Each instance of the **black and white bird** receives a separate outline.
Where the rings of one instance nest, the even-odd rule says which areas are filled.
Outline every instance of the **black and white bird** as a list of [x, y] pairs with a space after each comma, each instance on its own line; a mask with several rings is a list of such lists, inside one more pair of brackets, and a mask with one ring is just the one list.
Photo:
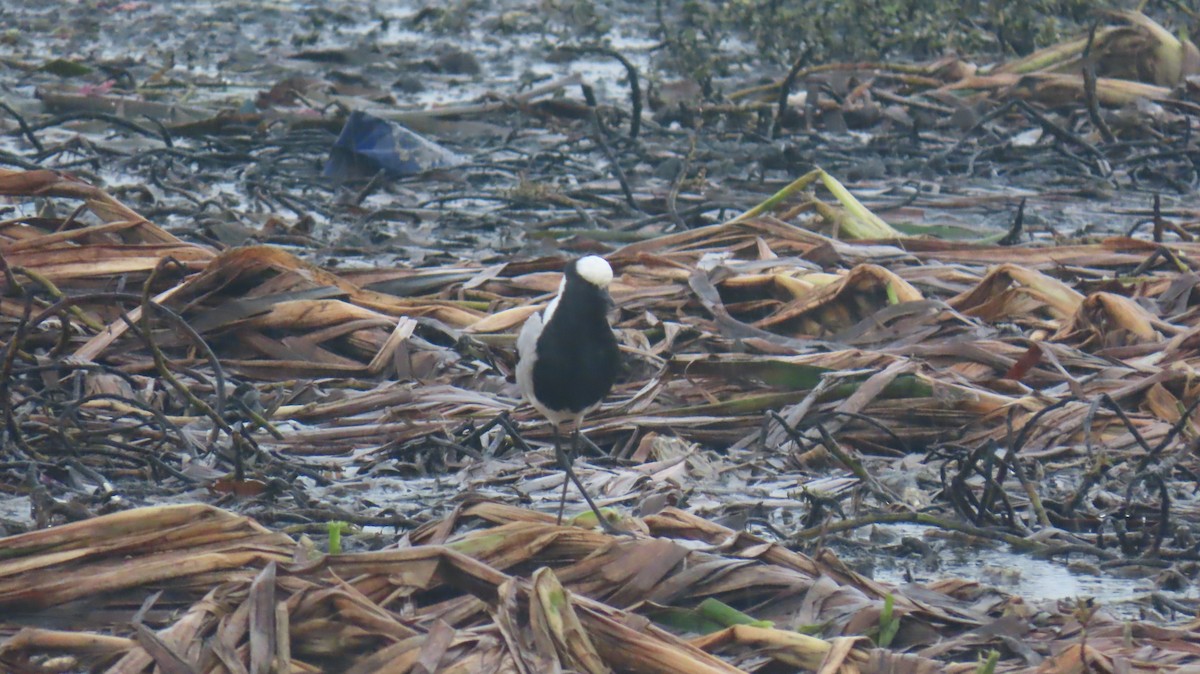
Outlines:
[[[524, 396], [552, 425], [557, 460], [571, 482], [576, 485], [604, 528], [611, 531], [611, 527], [577, 478], [572, 467], [573, 456], [564, 453], [560, 435], [565, 428], [572, 427], [572, 451], [579, 444], [580, 425], [587, 414], [597, 408], [611, 389], [620, 367], [618, 343], [608, 321], [608, 312], [614, 305], [607, 289], [613, 278], [612, 267], [601, 256], [589, 255], [570, 262], [566, 267], [557, 294], [541, 313], [536, 313], [528, 318], [518, 337], [517, 383]], [[557, 519], [561, 523], [568, 482], [564, 481], [563, 499]]]

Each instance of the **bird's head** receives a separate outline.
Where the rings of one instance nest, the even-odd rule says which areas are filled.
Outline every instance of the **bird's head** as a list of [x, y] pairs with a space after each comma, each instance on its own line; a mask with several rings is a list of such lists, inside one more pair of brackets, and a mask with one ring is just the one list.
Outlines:
[[573, 312], [593, 313], [598, 312], [606, 314], [614, 307], [608, 288], [613, 278], [613, 270], [607, 261], [597, 255], [589, 255], [570, 262], [566, 267], [557, 295], [547, 306], [542, 317], [543, 323], [548, 323], [556, 313], [562, 301], [573, 307]]
[[[602, 311], [609, 312], [615, 307], [608, 289], [614, 277], [613, 269], [604, 258], [594, 255], [588, 255], [574, 261], [568, 265], [565, 273], [563, 290], [578, 298], [591, 297], [596, 304], [591, 305], [601, 307]], [[572, 286], [576, 287], [572, 290], [567, 290]]]
[[588, 255], [577, 260], [569, 266], [567, 272], [569, 276], [574, 272], [580, 279], [601, 289], [607, 289], [614, 277], [612, 268], [604, 258], [594, 255]]

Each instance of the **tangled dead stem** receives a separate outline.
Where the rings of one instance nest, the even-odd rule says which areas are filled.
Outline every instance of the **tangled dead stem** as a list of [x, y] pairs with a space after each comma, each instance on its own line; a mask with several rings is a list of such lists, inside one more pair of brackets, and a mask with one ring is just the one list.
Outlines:
[[[672, 30], [669, 2], [656, 5], [661, 54], [606, 38], [593, 5], [541, 4], [543, 24], [519, 9], [487, 17], [487, 32], [542, 35], [555, 56], [585, 68], [616, 64], [630, 97], [576, 72], [557, 79], [510, 75], [510, 90], [439, 107], [396, 105], [423, 78], [380, 80], [419, 68], [444, 96], [512, 56], [490, 43], [473, 52], [426, 43], [480, 8], [417, 11], [403, 20], [429, 52], [416, 54], [381, 16], [370, 46], [317, 47], [299, 37], [264, 44], [291, 61], [232, 52], [220, 79], [151, 58], [33, 61], [18, 55], [42, 15], [10, 9], [27, 32], [7, 35], [3, 146], [0, 301], [0, 504], [0, 664], [9, 671], [210, 672], [651, 672], [1200, 671], [1198, 451], [1198, 211], [1177, 204], [1197, 186], [1200, 52], [1140, 12], [1106, 13], [1090, 33], [984, 69], [953, 57], [922, 64], [813, 62], [837, 52], [818, 40], [777, 64], [696, 51], [711, 24]], [[549, 431], [517, 398], [512, 380], [514, 331], [555, 292], [564, 260], [587, 251], [611, 260], [625, 370], [614, 393], [585, 429], [606, 454], [582, 457], [576, 469], [628, 536], [601, 534], [584, 515], [563, 527], [548, 512], [562, 482], [548, 451], [516, 452], [513, 431], [543, 447]], [[867, 560], [908, 555], [927, 571], [947, 546], [1009, 549], [1106, 578], [1145, 577], [1155, 588], [1119, 612], [1087, 600], [1012, 596], [973, 578], [886, 585], [862, 573]], [[321, 178], [320, 165], [349, 109], [368, 110], [450, 145], [466, 163], [404, 177]], [[147, 4], [104, 8], [141, 17], [108, 28], [133, 31], [181, 20]], [[951, 541], [895, 540], [895, 524], [918, 525]], [[232, 105], [234, 83], [267, 81], [253, 105]], [[585, 42], [544, 35], [554, 24], [600, 35]], [[314, 30], [350, 19], [307, 13]], [[240, 21], [213, 4], [207, 22]], [[267, 8], [245, 25], [279, 19]], [[58, 38], [88, 45], [92, 33]]]

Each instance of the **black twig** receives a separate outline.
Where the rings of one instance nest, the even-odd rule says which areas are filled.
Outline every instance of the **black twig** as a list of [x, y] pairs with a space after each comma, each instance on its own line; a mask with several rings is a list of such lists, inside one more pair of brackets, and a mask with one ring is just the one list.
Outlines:
[[0, 101], [0, 108], [9, 113], [16, 121], [22, 134], [26, 137], [39, 155], [45, 152], [44, 147], [24, 118], [24, 117], [4, 101]]
[[794, 61], [787, 75], [781, 83], [777, 102], [777, 106], [771, 132], [771, 139], [778, 138], [782, 130], [782, 121], [788, 107], [788, 100], [796, 79], [801, 71], [808, 62], [814, 49], [810, 44]]
[[1116, 138], [1101, 115], [1096, 89], [1097, 81], [1095, 66], [1095, 60], [1091, 57], [1091, 52], [1099, 22], [1095, 20], [1090, 27], [1087, 42], [1082, 54], [1084, 95], [1088, 114], [1090, 120], [1100, 133], [1106, 143], [1116, 143]]
[[596, 46], [583, 46], [581, 47], [564, 47], [563, 50], [568, 52], [598, 54], [611, 57], [616, 60], [625, 68], [629, 82], [631, 103], [629, 139], [636, 140], [640, 133], [643, 104], [639, 73], [635, 65], [621, 53], [613, 49]]
[[595, 132], [595, 139], [610, 163], [614, 175], [617, 179], [627, 204], [636, 212], [642, 212], [635, 199], [627, 178], [617, 158], [605, 139], [606, 131], [599, 113], [597, 100], [594, 91], [590, 85], [580, 84], [581, 88], [590, 111]]
[[1023, 227], [1023, 223], [1027, 199], [1023, 196], [1019, 203], [1017, 211], [1009, 230], [1005, 236], [998, 241], [998, 245], [1005, 246], [1011, 246], [1019, 243]]

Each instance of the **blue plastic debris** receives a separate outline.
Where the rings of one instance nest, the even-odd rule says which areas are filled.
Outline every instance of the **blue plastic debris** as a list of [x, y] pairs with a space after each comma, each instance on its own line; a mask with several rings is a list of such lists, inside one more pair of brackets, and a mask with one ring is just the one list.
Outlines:
[[353, 111], [347, 119], [324, 167], [323, 175], [341, 180], [373, 176], [381, 170], [394, 177], [406, 177], [432, 169], [450, 167], [466, 163], [465, 158], [415, 133], [399, 124], [382, 119], [360, 111]]

